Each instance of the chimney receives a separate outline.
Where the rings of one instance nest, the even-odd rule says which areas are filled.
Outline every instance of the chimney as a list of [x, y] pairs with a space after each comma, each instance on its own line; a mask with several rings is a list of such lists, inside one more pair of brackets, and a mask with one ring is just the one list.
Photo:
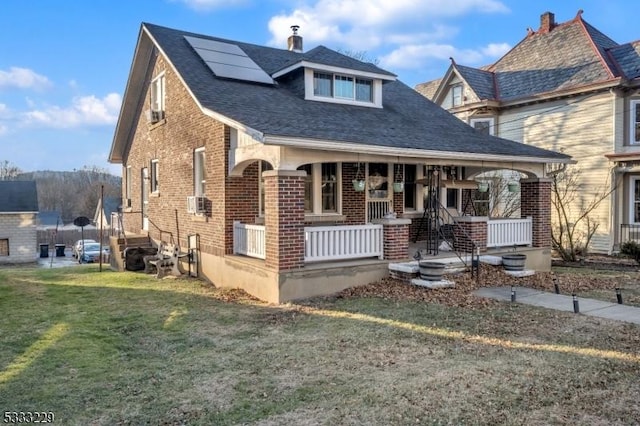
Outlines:
[[551, 31], [556, 25], [555, 21], [555, 17], [553, 13], [547, 11], [547, 12], [543, 13], [540, 18], [540, 27], [539, 32], [542, 33], [547, 33]]
[[303, 38], [297, 34], [299, 27], [298, 25], [293, 25], [290, 27], [294, 33], [288, 38], [288, 50], [299, 53], [303, 53]]

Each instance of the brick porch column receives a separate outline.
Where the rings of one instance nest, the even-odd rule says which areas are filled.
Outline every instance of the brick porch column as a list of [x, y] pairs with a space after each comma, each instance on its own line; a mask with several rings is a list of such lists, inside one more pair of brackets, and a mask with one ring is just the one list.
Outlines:
[[454, 218], [456, 225], [454, 228], [454, 233], [456, 241], [456, 245], [455, 249], [464, 252], [471, 253], [473, 249], [472, 241], [481, 252], [485, 252], [487, 248], [488, 217], [484, 216], [462, 216]]
[[521, 194], [521, 217], [532, 217], [532, 247], [551, 247], [551, 194], [552, 180], [548, 178], [531, 178], [520, 180]]
[[383, 255], [385, 260], [400, 260], [408, 258], [409, 248], [409, 228], [411, 223], [411, 219], [382, 219], [375, 222], [383, 225]]
[[265, 187], [265, 216], [266, 238], [266, 254], [265, 265], [276, 270], [288, 270], [302, 267], [304, 260], [304, 187], [306, 171], [276, 170], [263, 172]]

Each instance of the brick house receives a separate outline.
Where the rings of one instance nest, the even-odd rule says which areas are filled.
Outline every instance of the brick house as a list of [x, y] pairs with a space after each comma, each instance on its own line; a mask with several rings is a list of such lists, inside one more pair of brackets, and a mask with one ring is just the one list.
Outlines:
[[[351, 286], [372, 282], [388, 274], [387, 261], [409, 258], [409, 242], [424, 239], [424, 224], [440, 213], [441, 205], [425, 208], [424, 199], [463, 198], [463, 194], [477, 191], [474, 177], [486, 168], [510, 166], [527, 175], [521, 191], [533, 194], [522, 203], [529, 229], [528, 248], [532, 267], [549, 269], [549, 180], [544, 173], [546, 164], [570, 162], [569, 156], [478, 133], [395, 78], [392, 73], [320, 46], [303, 53], [301, 37], [295, 32], [289, 39], [289, 49], [277, 49], [190, 33], [144, 23], [141, 28], [109, 159], [123, 165], [123, 224], [127, 233], [148, 235], [155, 241], [177, 242], [183, 250], [195, 249], [199, 275], [219, 286], [239, 287], [262, 299], [277, 302], [335, 292]], [[492, 236], [486, 219], [462, 216], [455, 225]]]
[[36, 185], [35, 181], [0, 181], [0, 264], [30, 263], [36, 261], [37, 235], [37, 223], [38, 205]]
[[[640, 241], [640, 41], [619, 44], [585, 20], [581, 9], [571, 20], [557, 23], [553, 13], [547, 11], [541, 15], [538, 30], [529, 29], [515, 46], [493, 64], [480, 68], [466, 66], [453, 60], [441, 79], [418, 84], [416, 90], [469, 125], [489, 134], [543, 148], [557, 150], [572, 156], [581, 170], [580, 193], [575, 205], [586, 205], [602, 190], [614, 190], [590, 216], [590, 222], [599, 224], [590, 246], [592, 252], [609, 253], [616, 250], [621, 242], [632, 239]], [[569, 214], [576, 218], [580, 213], [576, 207]]]

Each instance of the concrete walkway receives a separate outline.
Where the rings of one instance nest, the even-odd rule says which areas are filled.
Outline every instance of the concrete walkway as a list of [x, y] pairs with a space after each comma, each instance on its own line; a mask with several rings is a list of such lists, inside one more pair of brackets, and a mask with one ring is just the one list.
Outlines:
[[[628, 322], [640, 325], [640, 307], [636, 307], [597, 300], [578, 297], [579, 313], [585, 315]], [[569, 295], [556, 294], [523, 287], [514, 287], [516, 298], [516, 302], [519, 303], [570, 312], [574, 312], [573, 297]], [[511, 287], [505, 285], [504, 287], [482, 288], [473, 292], [476, 296], [505, 301], [511, 301]]]

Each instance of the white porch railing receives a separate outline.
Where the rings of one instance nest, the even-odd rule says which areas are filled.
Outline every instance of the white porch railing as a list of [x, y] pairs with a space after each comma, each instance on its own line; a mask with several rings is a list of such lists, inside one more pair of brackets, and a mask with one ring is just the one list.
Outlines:
[[520, 219], [503, 219], [489, 220], [487, 224], [487, 247], [499, 247], [519, 245], [532, 245], [532, 217]]
[[379, 224], [370, 224], [366, 225], [327, 226], [315, 227], [305, 227], [305, 262], [351, 259], [373, 257], [383, 258], [383, 226]]
[[234, 254], [242, 254], [248, 256], [262, 259], [266, 258], [265, 226], [261, 225], [245, 224], [235, 221], [233, 225], [233, 246]]
[[367, 207], [368, 211], [367, 213], [368, 223], [375, 219], [382, 219], [388, 213], [392, 210], [392, 200], [369, 200], [367, 203]]

